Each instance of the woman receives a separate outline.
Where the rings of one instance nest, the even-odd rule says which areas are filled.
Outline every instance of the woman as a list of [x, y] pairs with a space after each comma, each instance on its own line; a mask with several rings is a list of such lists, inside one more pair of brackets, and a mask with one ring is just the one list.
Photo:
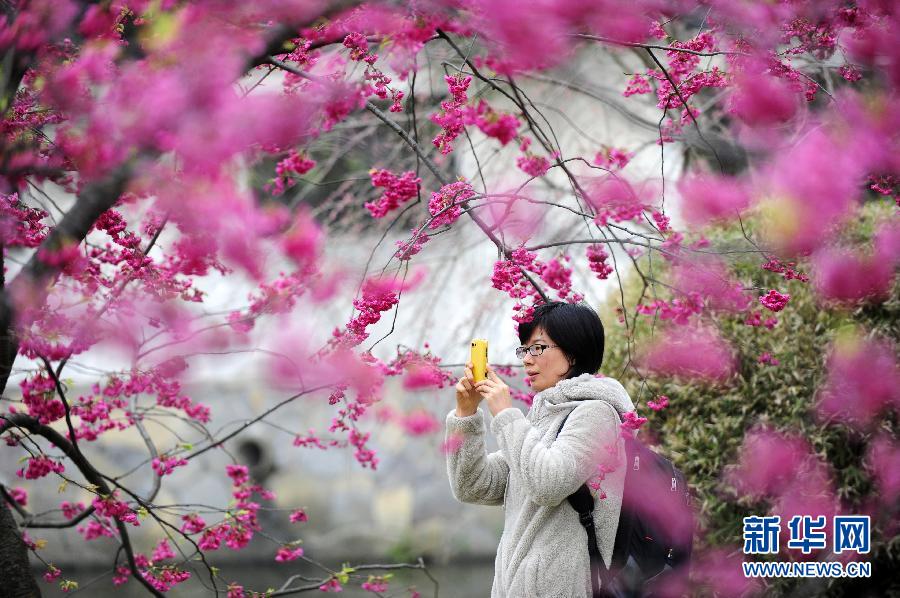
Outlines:
[[[487, 379], [474, 384], [470, 363], [456, 386], [457, 408], [446, 416], [446, 433], [463, 438], [460, 450], [448, 456], [448, 472], [454, 496], [462, 502], [505, 506], [504, 529], [496, 556], [491, 598], [578, 598], [592, 596], [587, 535], [567, 497], [588, 480], [597, 476], [599, 463], [620, 460], [624, 452], [619, 429], [622, 414], [635, 409], [626, 391], [615, 379], [594, 376], [601, 364], [604, 346], [603, 326], [597, 314], [587, 305], [553, 302], [536, 307], [532, 322], [520, 324], [517, 354], [523, 361], [532, 389], [538, 391], [527, 415], [513, 407], [508, 386], [488, 367]], [[595, 497], [594, 519], [599, 550], [606, 564], [610, 563], [622, 499], [624, 466], [604, 476], [600, 487], [606, 498]], [[485, 399], [492, 416], [491, 429], [501, 449], [487, 455], [484, 443], [484, 414], [478, 403]], [[556, 433], [566, 417], [562, 433]]]

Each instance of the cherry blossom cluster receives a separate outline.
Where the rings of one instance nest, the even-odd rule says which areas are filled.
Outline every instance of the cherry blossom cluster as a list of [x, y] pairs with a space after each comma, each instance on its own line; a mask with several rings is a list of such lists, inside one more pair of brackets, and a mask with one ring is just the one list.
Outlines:
[[404, 96], [404, 92], [399, 90], [390, 88], [391, 78], [373, 66], [378, 59], [378, 55], [369, 51], [368, 39], [362, 33], [352, 32], [343, 39], [343, 45], [350, 49], [350, 60], [365, 63], [367, 68], [363, 78], [368, 82], [364, 95], [375, 95], [382, 99], [391, 99], [392, 103], [389, 109], [392, 112], [402, 112], [401, 102]]
[[188, 465], [188, 461], [182, 457], [168, 456], [170, 457], [163, 456], [152, 459], [151, 466], [155, 473], [160, 477], [171, 474], [174, 469]]
[[[716, 65], [709, 70], [697, 72], [701, 57], [693, 53], [674, 50], [666, 50], [668, 65], [665, 73], [658, 69], [648, 69], [645, 74], [635, 73], [629, 81], [623, 93], [626, 97], [639, 94], [648, 94], [653, 91], [649, 80], [656, 80], [657, 107], [661, 109], [672, 109], [681, 108], [681, 116], [678, 123], [668, 119], [661, 137], [660, 142], [673, 140], [672, 134], [680, 132], [681, 126], [699, 114], [699, 109], [688, 104], [689, 100], [703, 89], [725, 87], [727, 83], [724, 75]], [[707, 52], [716, 50], [717, 41], [713, 33], [707, 30], [688, 41], [674, 41], [669, 46], [696, 52]]]
[[629, 163], [634, 156], [634, 152], [630, 152], [617, 148], [609, 146], [605, 146], [601, 151], [596, 154], [593, 163], [596, 165], [609, 170], [621, 170]]
[[266, 500], [274, 500], [274, 494], [258, 485], [250, 484], [249, 472], [247, 467], [242, 465], [228, 465], [225, 472], [232, 481], [232, 496], [235, 500], [233, 511], [229, 511], [229, 517], [219, 523], [206, 527], [197, 543], [201, 550], [208, 551], [218, 550], [223, 542], [232, 550], [240, 550], [246, 547], [260, 527], [258, 519], [259, 503], [251, 499], [254, 494], [258, 494], [262, 498]]
[[571, 276], [572, 272], [571, 267], [562, 263], [571, 261], [568, 254], [564, 254], [558, 258], [552, 258], [542, 264], [535, 262], [535, 265], [539, 267], [538, 273], [542, 281], [550, 288], [556, 291], [560, 299], [575, 303], [581, 301], [584, 297], [579, 293], [572, 293], [572, 287]]
[[744, 320], [744, 324], [748, 326], [755, 327], [763, 326], [768, 329], [773, 329], [779, 320], [773, 316], [767, 317], [764, 321], [762, 318], [762, 314], [758, 311], [753, 311], [748, 314]]
[[27, 458], [27, 466], [16, 471], [16, 475], [21, 478], [30, 479], [39, 479], [53, 472], [57, 473], [61, 473], [65, 470], [65, 466], [60, 462], [45, 455], [37, 455], [39, 456]]
[[[382, 313], [391, 309], [399, 301], [395, 288], [369, 280], [363, 285], [361, 298], [354, 300], [353, 305], [360, 313], [348, 322], [346, 329], [346, 334], [343, 338], [353, 346], [357, 345], [364, 341], [369, 335], [366, 329], [371, 325], [380, 321]], [[341, 334], [337, 331], [336, 338]]]
[[461, 204], [475, 197], [476, 193], [471, 184], [465, 181], [458, 181], [443, 186], [439, 191], [433, 193], [429, 202], [429, 212], [433, 216], [428, 226], [432, 230], [444, 225], [450, 225], [457, 221], [462, 213], [462, 208]]
[[776, 273], [781, 273], [786, 280], [791, 280], [795, 279], [804, 282], [808, 282], [809, 278], [806, 274], [794, 269], [796, 262], [782, 262], [777, 258], [770, 258], [767, 262], [761, 265], [761, 268]]
[[466, 124], [475, 124], [486, 136], [497, 139], [503, 147], [516, 138], [518, 129], [521, 123], [515, 115], [496, 111], [483, 100], [479, 100], [477, 104], [469, 107], [466, 113]]
[[603, 244], [591, 244], [587, 246], [586, 252], [588, 261], [588, 265], [591, 271], [595, 273], [598, 279], [605, 280], [614, 272], [614, 268], [605, 261], [610, 257]]
[[768, 352], [764, 352], [757, 358], [757, 362], [765, 365], [776, 366], [780, 364], [780, 361], [769, 353]]
[[782, 294], [772, 288], [766, 295], [760, 297], [759, 301], [763, 306], [772, 311], [775, 312], [781, 311], [786, 306], [790, 299], [790, 294]]
[[36, 375], [24, 378], [20, 383], [23, 400], [28, 410], [29, 415], [36, 418], [41, 424], [49, 424], [62, 418], [65, 414], [65, 408], [60, 399], [55, 397], [56, 389], [55, 381], [49, 373], [40, 370]]
[[295, 560], [303, 556], [305, 550], [301, 547], [283, 546], [276, 551], [275, 562], [287, 562]]
[[28, 500], [28, 494], [26, 490], [20, 487], [15, 487], [8, 490], [8, 493], [15, 503], [21, 506], [27, 506]]
[[281, 160], [277, 163], [275, 171], [276, 175], [271, 187], [271, 191], [273, 195], [282, 195], [285, 191], [296, 183], [295, 176], [302, 176], [314, 168], [317, 163], [308, 157], [306, 153], [291, 149], [286, 157]]
[[389, 576], [372, 576], [370, 575], [366, 582], [361, 583], [361, 588], [374, 593], [383, 593], [388, 591], [389, 585], [389, 581], [388, 583]]
[[373, 202], [367, 202], [364, 206], [374, 218], [382, 218], [399, 207], [405, 202], [417, 196], [421, 179], [412, 171], [407, 171], [400, 175], [384, 169], [370, 171], [370, 175], [373, 186], [383, 188], [384, 191], [379, 199]]
[[441, 112], [431, 115], [430, 120], [441, 128], [441, 132], [433, 139], [434, 146], [439, 149], [442, 154], [449, 154], [453, 149], [453, 141], [464, 131], [466, 116], [465, 106], [468, 100], [467, 90], [472, 78], [471, 76], [455, 75], [457, 76], [446, 75], [445, 79], [452, 98], [441, 102]]
[[635, 411], [623, 413], [622, 421], [620, 425], [620, 435], [624, 438], [628, 440], [632, 439], [636, 431], [648, 421], [647, 418], [639, 416]]
[[49, 227], [41, 221], [49, 215], [43, 210], [26, 206], [20, 201], [17, 192], [9, 195], [0, 194], [0, 237], [3, 241], [4, 247], [20, 246], [33, 248], [39, 246], [49, 233]]
[[654, 411], [661, 411], [668, 407], [670, 400], [668, 396], [664, 395], [658, 395], [655, 400], [647, 400], [647, 407]]
[[399, 240], [395, 242], [398, 248], [393, 256], [402, 261], [409, 261], [412, 257], [420, 252], [423, 247], [431, 238], [428, 234], [424, 232], [425, 226], [411, 229], [411, 236], [409, 240]]

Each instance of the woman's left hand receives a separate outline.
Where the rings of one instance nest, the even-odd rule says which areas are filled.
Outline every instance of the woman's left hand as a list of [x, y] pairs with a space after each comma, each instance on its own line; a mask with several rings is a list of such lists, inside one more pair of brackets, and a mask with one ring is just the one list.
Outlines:
[[512, 406], [512, 402], [508, 385], [500, 379], [494, 371], [487, 365], [485, 379], [476, 383], [475, 388], [487, 402], [492, 416], [496, 416], [501, 411]]

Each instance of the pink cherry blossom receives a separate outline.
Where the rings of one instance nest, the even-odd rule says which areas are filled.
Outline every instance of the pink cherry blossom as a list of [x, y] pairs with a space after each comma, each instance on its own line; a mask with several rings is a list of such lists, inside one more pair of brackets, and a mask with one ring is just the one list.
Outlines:
[[476, 193], [470, 183], [463, 181], [459, 181], [443, 186], [438, 192], [432, 193], [428, 208], [432, 218], [428, 226], [432, 230], [444, 225], [450, 225], [457, 221], [462, 213], [463, 206], [461, 204], [475, 197]]
[[815, 253], [813, 267], [813, 283], [817, 293], [824, 299], [844, 303], [853, 303], [867, 300], [882, 301], [887, 298], [894, 275], [893, 263], [870, 253], [855, 252], [844, 248], [824, 248]]
[[789, 294], [782, 294], [772, 288], [766, 295], [759, 297], [759, 301], [763, 306], [772, 311], [775, 312], [781, 311], [787, 304], [791, 298]]
[[415, 176], [414, 171], [407, 171], [399, 176], [388, 170], [382, 169], [370, 171], [370, 176], [374, 187], [384, 188], [384, 192], [376, 202], [366, 202], [365, 207], [374, 218], [382, 218], [410, 199], [416, 197], [421, 183], [421, 178]]
[[277, 552], [275, 558], [275, 562], [289, 562], [301, 557], [304, 553], [304, 549], [301, 547], [282, 546]]
[[668, 407], [670, 400], [668, 396], [664, 395], [659, 395], [655, 400], [651, 400], [647, 401], [647, 405], [651, 410], [656, 411], [661, 411]]
[[732, 178], [709, 175], [693, 175], [680, 180], [678, 184], [678, 189], [683, 201], [684, 216], [688, 223], [696, 227], [703, 226], [713, 221], [733, 219], [749, 206], [750, 200], [749, 196], [742, 183]]
[[642, 364], [650, 370], [661, 374], [687, 377], [710, 381], [722, 381], [731, 374], [735, 366], [733, 352], [726, 342], [713, 330], [698, 326], [679, 326], [664, 331], [645, 349], [641, 358]]
[[870, 340], [849, 335], [837, 339], [828, 352], [826, 364], [827, 377], [816, 394], [818, 413], [825, 418], [836, 418], [852, 426], [862, 428], [869, 426], [874, 418], [885, 408], [900, 408], [900, 374], [893, 346], [885, 340], [877, 339]]

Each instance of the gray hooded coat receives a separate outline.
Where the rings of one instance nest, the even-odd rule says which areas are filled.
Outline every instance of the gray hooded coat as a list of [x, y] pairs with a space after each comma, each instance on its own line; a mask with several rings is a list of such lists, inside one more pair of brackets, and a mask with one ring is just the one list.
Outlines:
[[[586, 533], [566, 498], [585, 482], [598, 474], [598, 463], [609, 462], [612, 452], [620, 463], [625, 450], [619, 429], [622, 414], [635, 409], [623, 386], [614, 379], [584, 374], [575, 378], [562, 380], [553, 387], [537, 393], [527, 416], [515, 408], [503, 409], [490, 423], [501, 450], [486, 455], [484, 413], [480, 407], [474, 415], [460, 418], [451, 410], [446, 419], [446, 438], [461, 437], [462, 443], [458, 451], [448, 455], [448, 473], [453, 494], [459, 501], [487, 505], [503, 505], [505, 509], [504, 528], [496, 556], [491, 598], [583, 598], [592, 596]], [[595, 500], [594, 519], [599, 548], [606, 564], [610, 561], [620, 512], [625, 469], [621, 466], [603, 478], [599, 487], [607, 496], [598, 500], [598, 491], [591, 490]], [[555, 435], [566, 414], [570, 414], [558, 439]]]

